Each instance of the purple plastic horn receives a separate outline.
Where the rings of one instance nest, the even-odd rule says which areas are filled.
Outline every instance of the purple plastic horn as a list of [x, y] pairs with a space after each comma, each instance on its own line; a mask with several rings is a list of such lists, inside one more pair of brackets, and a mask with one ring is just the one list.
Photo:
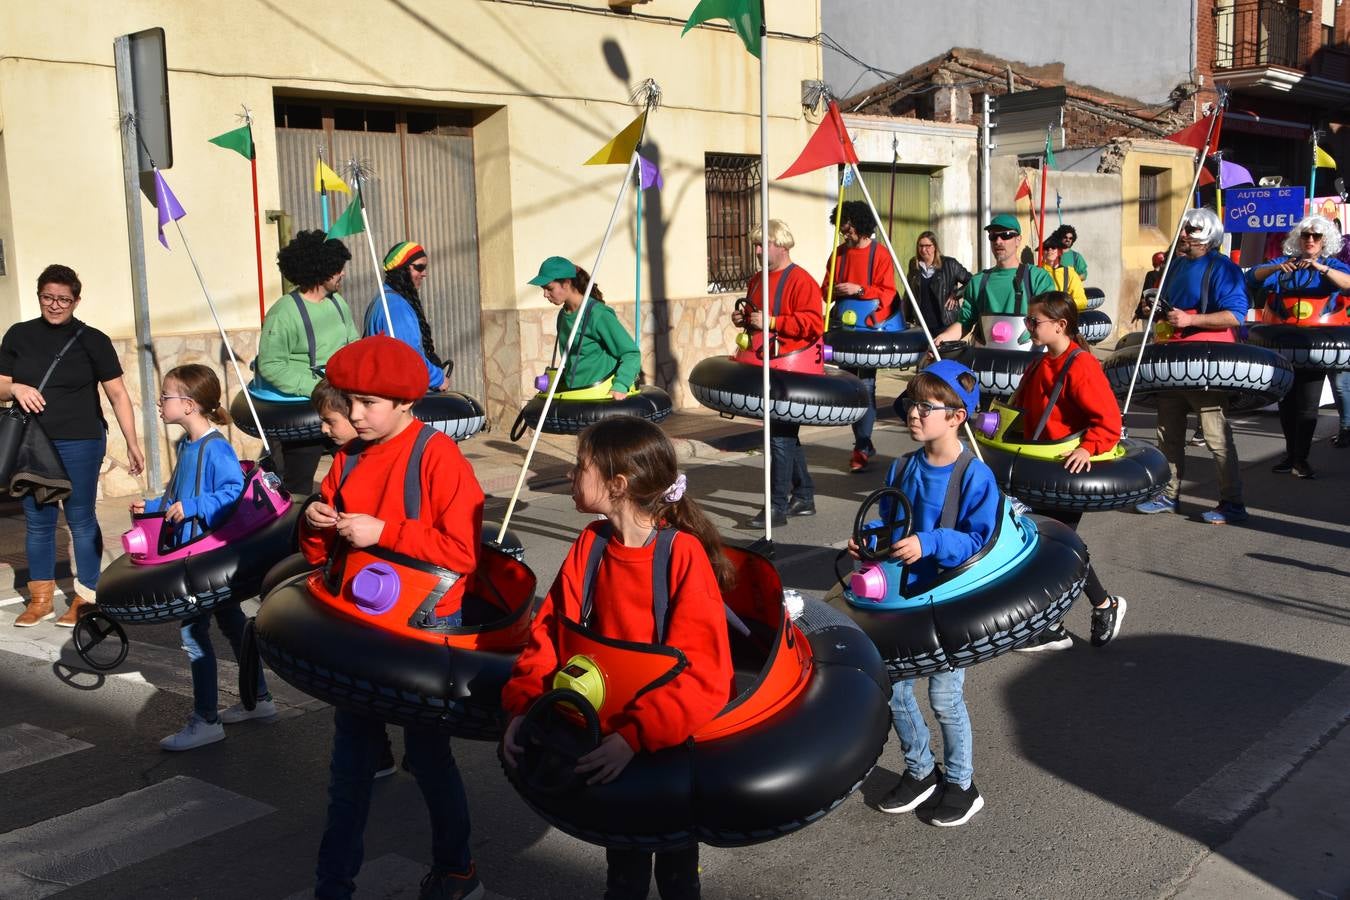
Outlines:
[[988, 437], [993, 437], [998, 431], [1000, 424], [1000, 417], [998, 412], [994, 411], [978, 413], [973, 417], [972, 424], [972, 428]]
[[391, 565], [381, 562], [376, 562], [367, 565], [354, 576], [350, 585], [350, 590], [357, 607], [370, 614], [382, 614], [390, 610], [397, 600], [400, 592], [400, 583], [398, 575]]

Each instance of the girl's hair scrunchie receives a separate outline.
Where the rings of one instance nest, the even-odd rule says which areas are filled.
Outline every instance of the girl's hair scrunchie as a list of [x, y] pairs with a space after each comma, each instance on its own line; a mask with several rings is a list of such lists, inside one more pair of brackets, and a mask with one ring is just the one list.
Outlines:
[[687, 480], [685, 474], [681, 473], [663, 495], [664, 500], [671, 503], [677, 502], [682, 499], [685, 493], [687, 485]]

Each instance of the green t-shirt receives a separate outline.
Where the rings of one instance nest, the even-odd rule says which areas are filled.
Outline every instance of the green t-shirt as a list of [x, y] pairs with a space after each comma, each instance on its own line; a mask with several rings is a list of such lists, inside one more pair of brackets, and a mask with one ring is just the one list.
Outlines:
[[[1028, 303], [1032, 297], [1045, 292], [1057, 290], [1053, 277], [1041, 267], [1029, 266], [1028, 270], [1031, 289], [1031, 294], [1018, 302], [1014, 284], [1018, 268], [998, 268], [985, 270], [975, 275], [965, 287], [960, 315], [960, 321], [964, 329], [968, 329], [984, 315], [1026, 315]], [[982, 308], [979, 301], [982, 284], [984, 288], [985, 302]]]
[[[613, 390], [629, 391], [640, 370], [640, 351], [611, 308], [593, 299], [586, 305], [584, 330], [573, 347], [561, 385], [562, 389], [578, 389], [590, 386], [614, 375]], [[573, 331], [577, 315], [564, 309], [559, 311], [557, 358], [561, 358]]]
[[1086, 261], [1082, 255], [1072, 248], [1064, 251], [1062, 255], [1061, 264], [1072, 267], [1077, 273], [1080, 279], [1086, 279], [1088, 272], [1088, 267]]
[[[308, 397], [320, 378], [310, 368], [309, 346], [305, 326], [292, 295], [285, 295], [273, 304], [265, 317], [260, 335], [256, 369], [262, 380], [280, 393], [298, 397]], [[315, 365], [322, 367], [337, 350], [359, 338], [350, 307], [340, 294], [335, 293], [317, 303], [301, 300], [308, 315], [315, 337]]]

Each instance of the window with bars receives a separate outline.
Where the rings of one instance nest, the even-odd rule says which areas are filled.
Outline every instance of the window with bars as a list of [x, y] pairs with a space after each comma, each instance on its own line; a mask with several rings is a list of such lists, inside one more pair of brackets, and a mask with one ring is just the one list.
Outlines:
[[744, 290], [757, 267], [751, 236], [760, 219], [758, 196], [762, 175], [758, 155], [722, 154], [705, 154], [705, 179], [707, 222], [708, 292], [715, 293]]
[[1139, 190], [1138, 194], [1139, 226], [1159, 227], [1159, 202], [1162, 192], [1163, 180], [1167, 170], [1147, 167], [1141, 167], [1139, 175]]

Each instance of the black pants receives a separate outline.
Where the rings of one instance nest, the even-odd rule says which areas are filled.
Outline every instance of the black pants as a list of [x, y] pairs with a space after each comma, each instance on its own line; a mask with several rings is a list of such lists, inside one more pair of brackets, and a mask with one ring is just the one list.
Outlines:
[[654, 865], [657, 888], [661, 900], [696, 900], [700, 897], [699, 850], [697, 844], [685, 849], [654, 853], [642, 850], [606, 849], [608, 871], [604, 900], [645, 900], [648, 895]]
[[302, 497], [307, 497], [314, 492], [314, 477], [319, 461], [328, 450], [327, 442], [283, 443], [272, 440], [270, 443], [275, 470], [282, 479], [284, 488], [292, 494]]
[[[1087, 569], [1084, 592], [1094, 607], [1103, 605], [1109, 598], [1090, 562]], [[1034, 513], [1059, 521], [1067, 525], [1076, 532], [1078, 526], [1084, 513], [1041, 509], [1033, 509]]]
[[1325, 373], [1295, 369], [1291, 390], [1279, 401], [1279, 417], [1286, 444], [1286, 455], [1292, 463], [1307, 462], [1318, 420], [1318, 407]]

